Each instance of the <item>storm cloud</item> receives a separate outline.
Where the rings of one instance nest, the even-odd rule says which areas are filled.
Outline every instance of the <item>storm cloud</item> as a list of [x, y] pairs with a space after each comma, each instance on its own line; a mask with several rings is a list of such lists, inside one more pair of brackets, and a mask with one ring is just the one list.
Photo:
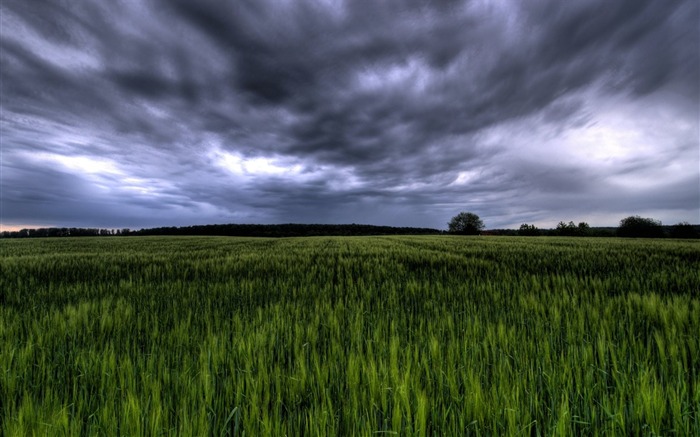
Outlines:
[[616, 225], [621, 218], [635, 214], [650, 216], [671, 224], [681, 221], [700, 222], [700, 6], [694, 0], [468, 1], [369, 0], [349, 1], [154, 1], [71, 2], [4, 0], [0, 8], [0, 140], [2, 147], [0, 207], [3, 226], [62, 226], [141, 227], [217, 223], [357, 223], [444, 228], [450, 217], [462, 210], [478, 213], [490, 228], [517, 226], [525, 221], [549, 228], [561, 220], [586, 221], [595, 226]]

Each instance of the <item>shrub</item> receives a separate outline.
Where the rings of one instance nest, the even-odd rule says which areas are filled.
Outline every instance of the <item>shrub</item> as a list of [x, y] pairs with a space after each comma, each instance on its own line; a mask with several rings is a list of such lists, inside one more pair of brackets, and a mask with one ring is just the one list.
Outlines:
[[643, 218], [639, 216], [631, 216], [621, 220], [616, 234], [621, 237], [648, 238], [659, 238], [664, 237], [664, 234], [661, 222], [651, 218]]

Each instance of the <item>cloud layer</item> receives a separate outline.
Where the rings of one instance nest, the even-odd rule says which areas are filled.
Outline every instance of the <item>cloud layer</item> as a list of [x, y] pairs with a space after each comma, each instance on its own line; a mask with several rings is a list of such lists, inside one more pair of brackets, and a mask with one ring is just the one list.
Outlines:
[[653, 216], [671, 224], [683, 220], [700, 223], [700, 46], [698, 2], [690, 0], [501, 1], [200, 1], [33, 2], [5, 0], [0, 7], [2, 190], [0, 198], [3, 225], [134, 227], [233, 222], [365, 223], [443, 228], [451, 216], [464, 209], [478, 213], [489, 227], [516, 226], [523, 221], [551, 227], [561, 220], [587, 221], [593, 225], [615, 225], [620, 218], [634, 214]]

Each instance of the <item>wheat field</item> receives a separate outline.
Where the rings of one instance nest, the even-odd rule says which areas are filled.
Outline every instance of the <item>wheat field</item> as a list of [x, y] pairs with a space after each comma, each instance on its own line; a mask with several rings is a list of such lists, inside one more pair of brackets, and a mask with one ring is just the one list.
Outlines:
[[8, 436], [37, 435], [210, 435], [214, 436], [443, 435], [700, 435], [700, 246], [699, 241], [437, 236], [269, 238], [185, 237], [62, 238], [0, 241], [0, 434]]

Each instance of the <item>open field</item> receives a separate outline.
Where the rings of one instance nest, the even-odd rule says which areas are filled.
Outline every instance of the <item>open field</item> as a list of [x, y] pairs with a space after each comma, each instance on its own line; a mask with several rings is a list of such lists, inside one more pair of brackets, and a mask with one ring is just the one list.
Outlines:
[[0, 435], [392, 435], [700, 435], [700, 241], [427, 236], [405, 237], [377, 237], [261, 239], [198, 237], [71, 238], [0, 241]]

